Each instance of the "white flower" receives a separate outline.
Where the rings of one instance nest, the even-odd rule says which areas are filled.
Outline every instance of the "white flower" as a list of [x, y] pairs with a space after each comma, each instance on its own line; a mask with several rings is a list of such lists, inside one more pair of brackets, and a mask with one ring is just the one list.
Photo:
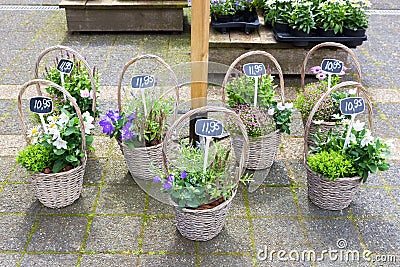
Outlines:
[[348, 119], [343, 119], [342, 122], [344, 125], [349, 125], [350, 124], [350, 120]]
[[86, 134], [90, 134], [90, 130], [95, 128], [95, 127], [92, 123], [94, 119], [87, 110], [86, 112], [83, 113], [82, 116], [84, 120], [85, 135]]
[[365, 123], [366, 122], [361, 122], [358, 120], [354, 122], [353, 125], [354, 130], [358, 132], [364, 129]]
[[58, 117], [59, 116], [48, 116], [47, 119], [48, 122], [51, 123], [55, 123], [57, 121]]
[[61, 113], [61, 114], [58, 119], [58, 121], [57, 121], [60, 126], [64, 126], [68, 123], [69, 119], [69, 118], [65, 113]]
[[273, 116], [275, 112], [275, 109], [274, 108], [270, 108], [269, 110], [268, 108], [268, 115]]
[[57, 138], [57, 140], [53, 142], [53, 145], [56, 146], [57, 149], [62, 149], [60, 148], [67, 149], [67, 142], [61, 139], [62, 138]]
[[90, 93], [88, 89], [83, 89], [85, 90], [80, 90], [80, 95], [82, 98], [86, 98], [90, 97]]
[[367, 129], [364, 137], [361, 141], [361, 147], [367, 146], [369, 144], [374, 142], [374, 138], [371, 134], [371, 131]]
[[285, 108], [285, 107], [282, 102], [278, 102], [280, 103], [277, 103], [277, 109], [281, 111], [286, 109]]
[[293, 107], [293, 103], [292, 102], [289, 102], [285, 103], [285, 108], [288, 109], [292, 109]]
[[312, 122], [315, 124], [319, 125], [323, 123], [325, 121], [323, 120], [313, 120]]
[[40, 134], [39, 128], [35, 127], [32, 127], [32, 128], [28, 130], [28, 137], [33, 137]]
[[357, 142], [356, 136], [352, 133], [351, 133], [349, 137], [349, 142], [356, 144]]
[[53, 123], [49, 125], [48, 129], [48, 133], [53, 135], [52, 139], [55, 140], [59, 138], [60, 137], [60, 133], [58, 129], [56, 124], [54, 123]]
[[351, 89], [349, 89], [348, 94], [351, 95], [356, 95], [357, 91], [357, 89], [355, 88]]
[[344, 118], [344, 116], [339, 114], [336, 114], [332, 115], [332, 118], [336, 120], [339, 120]]

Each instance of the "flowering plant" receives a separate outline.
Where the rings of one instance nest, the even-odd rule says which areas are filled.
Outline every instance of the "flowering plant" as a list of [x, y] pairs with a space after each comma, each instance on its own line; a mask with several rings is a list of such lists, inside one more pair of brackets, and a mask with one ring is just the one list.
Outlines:
[[369, 0], [347, 0], [346, 11], [346, 17], [344, 21], [344, 26], [352, 30], [363, 29], [369, 28], [368, 27], [368, 21], [369, 15], [364, 11], [368, 8], [372, 6]]
[[[81, 164], [81, 159], [85, 156], [85, 152], [81, 150], [82, 139], [80, 129], [80, 122], [78, 117], [70, 113], [66, 110], [62, 109], [59, 115], [53, 116], [47, 116], [44, 130], [38, 127], [34, 127], [30, 129], [28, 135], [31, 139], [31, 144], [18, 153], [17, 162], [30, 171], [37, 172], [56, 173], [62, 170], [68, 170]], [[89, 135], [94, 127], [92, 123], [94, 119], [87, 110], [82, 115], [84, 122], [87, 150], [93, 150], [93, 147], [90, 146], [93, 141], [93, 136]]]
[[[347, 132], [350, 126], [348, 120], [340, 121], [344, 125], [344, 129], [340, 130], [339, 126], [324, 134], [317, 132], [313, 135], [313, 140], [316, 146], [312, 146], [308, 158], [308, 163], [311, 169], [317, 173], [321, 173], [330, 180], [334, 180], [341, 177], [358, 175], [362, 178], [364, 183], [367, 179], [369, 173], [376, 173], [378, 170], [383, 171], [388, 170], [389, 165], [385, 160], [390, 153], [389, 146], [381, 141], [377, 138], [372, 136], [371, 131], [365, 128], [365, 123], [357, 120], [353, 124], [349, 138], [349, 144], [344, 148]], [[339, 154], [341, 154], [339, 159]]]
[[[197, 208], [202, 205], [212, 202], [215, 200], [223, 201], [231, 197], [233, 191], [237, 186], [237, 182], [234, 175], [230, 170], [231, 154], [231, 147], [225, 143], [219, 142], [212, 143], [207, 161], [208, 163], [207, 169], [203, 172], [204, 158], [204, 147], [193, 147], [182, 142], [177, 149], [176, 154], [176, 158], [172, 167], [168, 170], [167, 174], [163, 173], [155, 177], [153, 181], [161, 185], [161, 191], [170, 195], [171, 199], [177, 204], [180, 209], [185, 208]], [[244, 176], [241, 181], [249, 180], [249, 176]]]
[[326, 30], [333, 30], [335, 34], [342, 33], [343, 29], [344, 23], [348, 15], [346, 10], [348, 3], [344, 0], [333, 0], [329, 1], [324, 1], [319, 4], [316, 15], [315, 20], [318, 26]]
[[233, 15], [238, 12], [241, 11], [248, 10], [252, 11], [251, 10], [255, 9], [261, 5], [261, 1], [259, 0], [210, 0], [210, 14], [213, 15]]
[[298, 1], [290, 3], [293, 5], [293, 6], [292, 10], [289, 15], [288, 19], [288, 23], [291, 28], [294, 29], [305, 32], [306, 33], [310, 33], [311, 29], [315, 29], [316, 27], [315, 21], [314, 19], [315, 15], [313, 11], [313, 3], [310, 1]]
[[[243, 75], [226, 84], [226, 89], [228, 97], [228, 105], [239, 114], [245, 125], [248, 131], [248, 135], [254, 137], [264, 135], [261, 133], [267, 133], [277, 129], [283, 132], [290, 134], [289, 124], [291, 123], [291, 115], [293, 111], [293, 103], [288, 103], [284, 104], [276, 100], [277, 96], [275, 94], [274, 90], [277, 86], [273, 82], [273, 75], [263, 75], [259, 80], [257, 95], [257, 107], [252, 107], [254, 104], [255, 82], [254, 78]], [[270, 124], [273, 120], [274, 125]], [[250, 129], [256, 129], [254, 131]]]
[[[94, 94], [99, 92], [98, 85], [99, 87], [99, 75], [95, 67], [92, 72], [96, 82], [96, 92], [93, 91], [89, 74], [84, 64], [74, 57], [71, 59], [74, 63], [74, 67], [69, 75], [64, 75], [64, 84], [63, 86], [70, 94], [74, 98], [82, 113], [88, 111], [93, 116], [99, 115], [97, 110], [94, 115], [92, 109]], [[47, 87], [46, 90], [52, 97], [55, 110], [59, 110], [64, 109], [71, 113], [75, 113], [74, 107], [64, 98], [63, 93], [53, 87]], [[58, 58], [56, 58], [54, 67], [49, 68], [45, 67], [45, 79], [53, 82], [61, 86], [62, 86], [61, 79], [61, 73], [57, 70]], [[69, 58], [68, 53], [66, 58]]]
[[292, 1], [293, 0], [266, 0], [264, 3], [264, 7], [266, 11], [264, 14], [264, 17], [265, 21], [271, 21], [271, 22], [273, 26], [275, 22], [288, 23], [289, 18], [289, 14], [291, 13], [293, 8]]
[[[308, 118], [311, 111], [318, 101], [322, 96], [328, 89], [328, 81], [326, 73], [323, 72], [320, 66], [314, 66], [309, 70], [314, 74], [319, 81], [314, 83], [311, 83], [305, 86], [304, 91], [298, 95], [293, 105], [300, 111], [302, 119], [305, 120]], [[315, 114], [314, 117], [317, 120], [329, 121], [333, 121], [332, 115], [339, 113], [340, 100], [350, 96], [354, 96], [355, 92], [353, 90], [348, 92], [332, 92], [331, 97], [324, 100]], [[345, 70], [348, 69], [344, 67], [342, 72], [336, 76], [336, 74], [331, 76], [331, 87], [337, 85], [340, 81], [342, 76], [345, 75]]]

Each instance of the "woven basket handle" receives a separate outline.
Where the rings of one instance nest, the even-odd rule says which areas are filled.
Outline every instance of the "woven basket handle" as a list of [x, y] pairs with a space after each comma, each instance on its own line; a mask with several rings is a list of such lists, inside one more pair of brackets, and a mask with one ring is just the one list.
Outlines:
[[174, 88], [176, 96], [175, 106], [176, 108], [179, 102], [179, 85], [177, 77], [175, 73], [172, 69], [164, 60], [157, 56], [155, 55], [147, 54], [145, 55], [139, 56], [131, 59], [130, 61], [126, 63], [119, 78], [117, 91], [118, 107], [119, 111], [122, 112], [122, 108], [121, 93], [122, 83], [124, 75], [127, 70], [131, 65], [140, 60], [153, 60], [159, 63], [165, 67], [171, 74], [171, 76], [175, 84]]
[[307, 64], [308, 61], [313, 53], [317, 50], [324, 47], [336, 47], [341, 49], [348, 53], [352, 58], [355, 64], [357, 72], [357, 80], [361, 85], [361, 68], [358, 60], [354, 52], [346, 46], [342, 44], [334, 42], [324, 42], [313, 47], [307, 54], [303, 62], [301, 70], [301, 88], [304, 89], [305, 83], [305, 72]]
[[[185, 120], [190, 119], [193, 115], [198, 114], [203, 114], [207, 112], [222, 112], [236, 120], [236, 124], [240, 129], [242, 133], [243, 137], [243, 145], [242, 154], [240, 158], [239, 165], [239, 170], [236, 178], [236, 182], [239, 182], [239, 180], [242, 175], [243, 169], [248, 156], [248, 144], [249, 142], [246, 129], [243, 123], [236, 113], [233, 111], [223, 107], [211, 106], [204, 106], [190, 110], [186, 113], [176, 120], [170, 128], [166, 135], [165, 140], [169, 140], [170, 139], [174, 129]], [[167, 145], [167, 141], [163, 142], [162, 151], [165, 170], [168, 173], [167, 159], [166, 155]]]
[[281, 100], [284, 104], [285, 100], [284, 95], [284, 80], [282, 70], [279, 63], [278, 62], [270, 53], [263, 51], [258, 51], [251, 51], [243, 54], [237, 58], [235, 60], [230, 66], [224, 78], [222, 86], [222, 100], [225, 105], [226, 101], [226, 91], [225, 89], [230, 77], [232, 73], [235, 69], [235, 66], [242, 60], [246, 58], [251, 56], [258, 55], [266, 57], [271, 60], [274, 64], [278, 72], [280, 83], [280, 94]]
[[[65, 51], [75, 56], [80, 61], [85, 65], [86, 69], [88, 72], [93, 92], [93, 98], [92, 111], [94, 115], [96, 112], [96, 93], [97, 95], [96, 88], [96, 83], [94, 77], [94, 68], [92, 69], [86, 60], [81, 54], [70, 48], [65, 46], [57, 45], [58, 46], [53, 46], [48, 48], [41, 52], [35, 64], [34, 79], [39, 79], [39, 71], [40, 63], [44, 56], [49, 53], [49, 52], [58, 50], [61, 51]], [[41, 92], [39, 88], [39, 85], [37, 85], [37, 93], [41, 96]]]
[[352, 86], [357, 88], [357, 95], [362, 94], [366, 101], [368, 109], [368, 124], [370, 129], [372, 129], [372, 107], [370, 99], [366, 91], [362, 85], [356, 82], [352, 81], [346, 81], [348, 82], [343, 82], [338, 84], [331, 88], [320, 98], [311, 111], [306, 123], [305, 127], [304, 140], [304, 149], [305, 156], [304, 158], [306, 164], [307, 160], [309, 147], [308, 149], [308, 142], [307, 142], [309, 134], [309, 131], [313, 117], [318, 110], [318, 109], [325, 99], [334, 91], [343, 88], [347, 87]]
[[86, 153], [86, 141], [85, 134], [84, 123], [80, 109], [76, 103], [75, 99], [69, 94], [69, 92], [62, 87], [50, 81], [42, 79], [34, 79], [23, 84], [20, 90], [18, 97], [18, 111], [21, 122], [23, 132], [27, 143], [30, 144], [30, 141], [27, 135], [27, 129], [24, 118], [24, 115], [22, 111], [22, 97], [25, 91], [29, 86], [34, 85], [40, 90], [40, 85], [54, 87], [65, 95], [74, 107], [80, 122], [80, 127], [82, 142], [81, 146], [82, 152]]

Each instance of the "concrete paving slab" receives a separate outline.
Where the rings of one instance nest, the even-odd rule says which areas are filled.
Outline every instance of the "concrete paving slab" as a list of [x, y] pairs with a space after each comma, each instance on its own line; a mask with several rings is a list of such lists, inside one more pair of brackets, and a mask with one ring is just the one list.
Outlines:
[[101, 253], [103, 254], [93, 254], [83, 255], [81, 259], [81, 266], [115, 266], [127, 267], [132, 266], [137, 266], [137, 260], [138, 260], [136, 255], [125, 255], [111, 254], [107, 254]]
[[21, 261], [21, 265], [29, 267], [38, 266], [44, 266], [50, 263], [54, 266], [75, 266], [78, 260], [78, 255], [68, 254], [25, 254], [22, 260]]
[[[22, 252], [26, 244], [28, 235], [30, 234], [32, 226], [34, 225], [35, 218], [30, 216], [18, 216], [4, 215], [0, 217], [1, 224], [0, 233], [1, 236], [0, 241], [0, 249], [3, 251], [9, 251]], [[10, 261], [15, 258], [10, 256]], [[2, 254], [0, 258], [3, 258], [4, 254]]]

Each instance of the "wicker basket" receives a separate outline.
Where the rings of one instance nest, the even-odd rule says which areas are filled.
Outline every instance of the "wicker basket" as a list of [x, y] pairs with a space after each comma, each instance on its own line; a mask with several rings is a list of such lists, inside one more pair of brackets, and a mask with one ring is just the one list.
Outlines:
[[[212, 239], [220, 233], [222, 229], [232, 201], [236, 193], [236, 186], [233, 190], [231, 197], [219, 205], [211, 209], [200, 210], [188, 209], [184, 208], [180, 211], [175, 203], [175, 217], [177, 229], [186, 238], [197, 241], [206, 241]], [[239, 128], [243, 136], [243, 149], [240, 158], [235, 178], [235, 183], [237, 185], [244, 169], [244, 163], [247, 159], [248, 143], [248, 138], [246, 132], [245, 127], [239, 117], [232, 111], [222, 107], [206, 106], [194, 109], [193, 109], [188, 112], [175, 121], [166, 135], [162, 150], [165, 169], [168, 170], [168, 162], [166, 153], [167, 149], [167, 145], [171, 142], [171, 138], [175, 129], [181, 123], [197, 114], [204, 114], [208, 112], [219, 112], [223, 113], [236, 121], [236, 124]]]
[[[266, 169], [271, 167], [275, 159], [280, 142], [280, 138], [281, 136], [279, 130], [275, 130], [277, 131], [272, 132], [267, 135], [256, 138], [249, 138], [249, 157], [245, 164], [246, 168], [250, 170], [261, 170]], [[240, 62], [248, 57], [255, 56], [261, 56], [266, 58], [273, 62], [278, 72], [280, 83], [280, 96], [283, 103], [285, 102], [284, 93], [284, 83], [283, 74], [280, 66], [276, 59], [270, 54], [264, 51], [250, 51], [239, 56], [230, 66], [224, 78], [222, 86], [222, 100], [225, 105], [226, 101], [226, 85], [228, 84], [229, 80], [233, 74], [238, 74], [235, 68]], [[236, 142], [235, 145], [240, 154], [241, 145], [240, 142]]]
[[[159, 166], [163, 164], [162, 153], [162, 143], [149, 147], [137, 147], [133, 150], [121, 142], [118, 142], [119, 144], [129, 170], [133, 178], [144, 180], [152, 180], [154, 177], [153, 166]], [[167, 94], [173, 90], [175, 93], [175, 111], [173, 115], [172, 122], [176, 119], [177, 106], [179, 101], [179, 89], [177, 77], [169, 65], [159, 57], [154, 55], [144, 55], [133, 58], [125, 64], [119, 79], [118, 86], [118, 108], [120, 112], [123, 110], [122, 105], [122, 97], [121, 93], [124, 76], [129, 67], [140, 60], [154, 60], [165, 68], [171, 75], [171, 77], [175, 84], [173, 88], [164, 93]]]
[[46, 80], [36, 79], [28, 82], [23, 85], [18, 96], [18, 110], [21, 121], [23, 131], [28, 144], [30, 142], [26, 134], [27, 132], [27, 128], [25, 124], [24, 117], [22, 110], [22, 96], [28, 86], [35, 85], [37, 89], [40, 90], [40, 85], [55, 87], [67, 97], [74, 107], [77, 115], [80, 121], [80, 127], [82, 139], [81, 147], [84, 154], [85, 154], [81, 161], [81, 165], [75, 168], [65, 172], [47, 174], [41, 173], [37, 173], [29, 176], [29, 181], [35, 195], [44, 206], [51, 208], [61, 208], [69, 205], [79, 198], [82, 190], [83, 178], [85, 170], [87, 158], [86, 150], [85, 133], [83, 119], [80, 110], [75, 101], [65, 89], [54, 83]]
[[312, 110], [305, 126], [304, 145], [304, 162], [307, 172], [307, 182], [309, 199], [316, 205], [321, 208], [331, 210], [341, 210], [348, 207], [357, 191], [362, 180], [361, 177], [351, 177], [339, 178], [334, 181], [330, 181], [310, 169], [307, 162], [309, 147], [309, 143], [307, 142], [311, 133], [310, 130], [310, 126], [314, 115], [323, 101], [330, 95], [332, 91], [350, 86], [358, 88], [357, 92], [362, 93], [366, 101], [368, 107], [369, 121], [369, 126], [371, 129], [372, 123], [372, 109], [369, 98], [361, 84], [354, 82], [343, 82], [331, 88], [321, 97]]

